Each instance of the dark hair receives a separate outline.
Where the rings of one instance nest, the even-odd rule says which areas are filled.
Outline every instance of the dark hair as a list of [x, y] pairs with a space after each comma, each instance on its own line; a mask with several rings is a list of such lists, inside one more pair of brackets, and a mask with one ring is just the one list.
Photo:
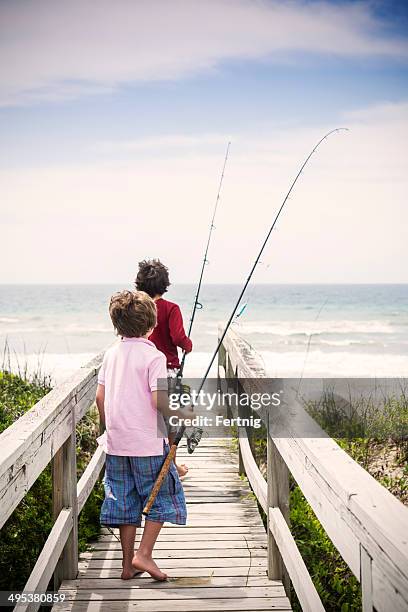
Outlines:
[[157, 319], [156, 305], [152, 299], [145, 293], [140, 291], [134, 292], [128, 290], [124, 290], [113, 295], [110, 301], [109, 312], [113, 324], [119, 336], [128, 337], [142, 337], [151, 329], [155, 327]]
[[136, 289], [147, 293], [151, 297], [164, 294], [170, 284], [169, 278], [168, 269], [159, 259], [153, 259], [151, 260], [144, 260], [139, 263], [139, 270], [135, 282]]

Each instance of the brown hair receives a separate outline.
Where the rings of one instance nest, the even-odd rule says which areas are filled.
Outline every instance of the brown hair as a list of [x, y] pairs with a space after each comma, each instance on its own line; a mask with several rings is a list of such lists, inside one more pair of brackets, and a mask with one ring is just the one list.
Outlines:
[[144, 260], [139, 263], [139, 270], [135, 281], [136, 289], [147, 293], [152, 298], [157, 295], [161, 295], [166, 292], [169, 285], [170, 285], [168, 269], [159, 259], [153, 259], [151, 260]]
[[115, 294], [111, 297], [109, 309], [110, 316], [118, 335], [125, 337], [142, 337], [151, 329], [155, 327], [157, 319], [156, 305], [152, 299], [145, 293], [141, 291], [131, 292], [133, 291], [125, 290]]

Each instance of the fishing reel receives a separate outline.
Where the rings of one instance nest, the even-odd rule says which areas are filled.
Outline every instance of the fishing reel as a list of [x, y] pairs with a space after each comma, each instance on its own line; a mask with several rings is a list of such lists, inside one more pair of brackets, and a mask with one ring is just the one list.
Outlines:
[[188, 436], [186, 436], [187, 442], [187, 449], [189, 454], [192, 454], [198, 445], [201, 440], [203, 433], [203, 429], [199, 427], [195, 427], [192, 431], [192, 433]]
[[[182, 381], [182, 371], [181, 369], [177, 376], [172, 379], [170, 384], [171, 388], [171, 392], [179, 395], [184, 394], [190, 395], [191, 391], [191, 387]], [[198, 427], [194, 427], [189, 435], [186, 434], [187, 449], [189, 454], [192, 454], [198, 445], [201, 440], [203, 433], [203, 429]]]

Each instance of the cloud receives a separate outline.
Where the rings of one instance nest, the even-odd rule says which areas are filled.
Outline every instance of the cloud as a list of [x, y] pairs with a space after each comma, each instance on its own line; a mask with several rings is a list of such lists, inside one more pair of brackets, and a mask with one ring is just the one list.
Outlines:
[[265, 58], [271, 61], [287, 60], [292, 54], [326, 54], [345, 57], [369, 57], [408, 58], [408, 45], [406, 40], [388, 36], [373, 14], [368, 3], [336, 4], [326, 1], [321, 2], [258, 0], [121, 0], [115, 1], [72, 0], [66, 3], [52, 0], [27, 0], [23, 3], [6, 0], [0, 5], [0, 105], [7, 106], [75, 98], [84, 95], [112, 92], [122, 85], [153, 80], [178, 79], [216, 68], [221, 62], [232, 60], [247, 60]]
[[403, 101], [394, 103], [390, 102], [375, 105], [365, 108], [348, 111], [343, 112], [343, 117], [346, 122], [356, 122], [360, 124], [371, 124], [380, 123], [384, 121], [389, 122], [403, 122], [408, 120], [408, 102]]
[[[198, 272], [229, 134], [207, 134], [201, 151], [196, 143], [200, 136], [173, 134], [170, 147], [157, 155], [154, 148], [130, 150], [126, 159], [112, 151], [111, 158], [88, 165], [84, 163], [58, 167], [6, 170], [0, 171], [0, 214], [7, 227], [0, 243], [0, 259], [14, 263], [2, 270], [2, 282], [86, 282], [115, 282], [133, 278], [137, 261], [144, 257], [160, 255], [170, 266], [174, 282], [194, 282]], [[406, 159], [408, 138], [408, 103], [361, 108], [346, 120], [350, 131], [333, 135], [321, 146], [298, 183], [273, 235], [263, 261], [256, 275], [255, 282], [407, 282], [406, 228], [408, 224]], [[256, 134], [248, 132], [233, 135], [206, 278], [208, 282], [241, 282], [291, 181], [311, 148], [331, 126], [322, 124], [300, 128], [266, 128]]]
[[223, 143], [226, 145], [229, 140], [226, 136], [218, 134], [170, 134], [166, 135], [149, 138], [142, 138], [135, 140], [126, 140], [104, 141], [98, 143], [92, 147], [92, 151], [112, 155], [116, 153], [139, 153], [145, 155], [156, 154], [154, 155], [168, 154], [172, 151], [178, 153], [182, 150], [190, 150], [199, 149], [202, 154], [204, 148], [212, 149]]

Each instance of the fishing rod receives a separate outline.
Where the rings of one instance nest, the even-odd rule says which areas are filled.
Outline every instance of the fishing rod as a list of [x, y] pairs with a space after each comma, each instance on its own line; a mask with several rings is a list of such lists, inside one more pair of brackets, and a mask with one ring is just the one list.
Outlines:
[[[242, 289], [223, 331], [198, 389], [197, 396], [203, 388], [209, 373], [235, 315], [240, 305], [242, 299], [249, 284], [266, 246], [279, 218], [292, 191], [307, 164], [322, 142], [335, 132], [339, 132], [344, 130], [348, 131], [348, 128], [336, 128], [326, 133], [316, 144], [303, 162], [288, 191], [269, 229]], [[186, 426], [182, 425], [177, 432], [176, 436], [154, 485], [148, 500], [142, 513], [147, 517], [175, 456], [179, 442], [180, 442], [186, 430]], [[203, 430], [197, 427], [188, 439], [188, 452], [193, 453], [202, 436]]]
[[[212, 237], [212, 233], [215, 228], [214, 224], [219, 202], [224, 176], [226, 166], [229, 154], [230, 142], [228, 142], [224, 160], [221, 174], [216, 198], [210, 226], [203, 260], [198, 283], [188, 330], [187, 336], [190, 337], [195, 317], [196, 311], [202, 309], [202, 305], [199, 301], [200, 294], [205, 268], [209, 262], [207, 258]], [[178, 374], [178, 378], [182, 378], [185, 361], [187, 353], [184, 351]]]

